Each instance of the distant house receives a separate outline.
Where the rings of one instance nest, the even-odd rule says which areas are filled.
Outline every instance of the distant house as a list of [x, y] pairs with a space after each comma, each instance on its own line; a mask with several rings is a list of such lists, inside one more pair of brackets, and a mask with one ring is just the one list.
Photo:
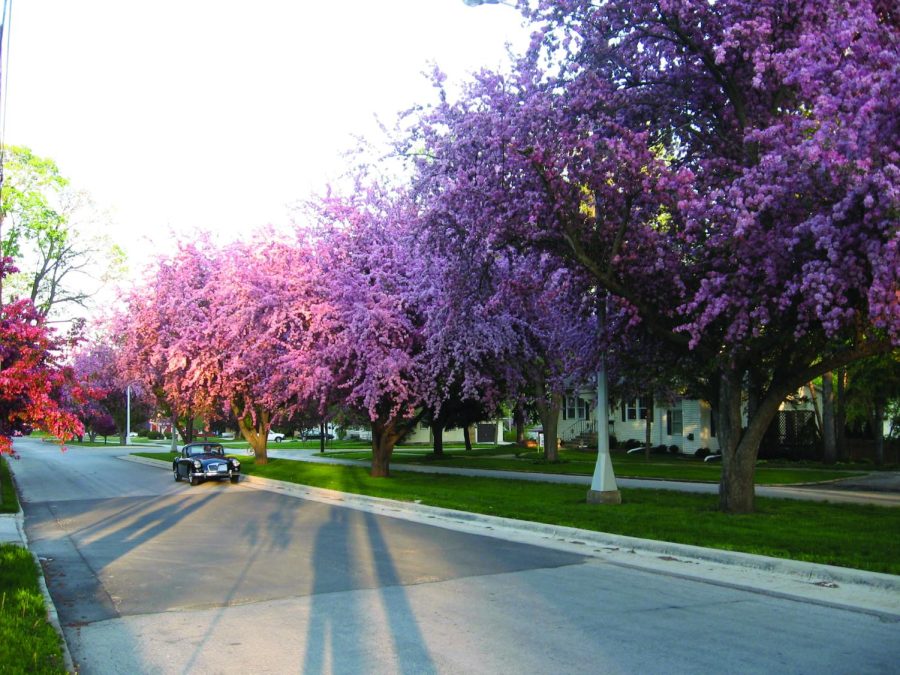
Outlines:
[[[472, 443], [503, 443], [503, 421], [488, 421], [475, 423], [469, 427], [470, 439]], [[414, 444], [431, 445], [434, 441], [429, 424], [420, 423], [402, 440], [401, 445]], [[347, 439], [372, 440], [372, 433], [370, 428], [360, 427], [347, 427], [346, 432]], [[464, 443], [463, 428], [455, 428], [443, 431], [442, 438], [444, 444], [451, 443]]]
[[[472, 443], [503, 443], [503, 421], [487, 421], [474, 424], [469, 427], [470, 439]], [[420, 423], [415, 428], [402, 442], [402, 444], [433, 444], [433, 438], [429, 424]], [[448, 429], [442, 433], [443, 443], [464, 443], [463, 428]]]
[[[647, 416], [652, 415], [651, 441], [653, 445], [677, 446], [682, 453], [692, 453], [703, 446], [713, 451], [718, 449], [714, 420], [709, 406], [706, 402], [694, 399], [679, 399], [673, 403], [655, 405], [651, 411], [645, 398], [636, 398], [631, 400], [613, 402], [609, 418], [609, 432], [619, 441], [634, 439], [644, 441]], [[565, 397], [560, 416], [558, 431], [560, 439], [571, 442], [580, 440], [586, 443], [596, 439], [596, 403], [592, 394], [582, 393]]]
[[[647, 399], [636, 398], [625, 401], [612, 401], [609, 419], [609, 432], [620, 442], [633, 439], [644, 443], [647, 417], [652, 414], [651, 445], [677, 446], [682, 454], [692, 454], [700, 448], [706, 448], [715, 453], [719, 448], [715, 420], [711, 407], [706, 401], [688, 398], [679, 398], [672, 402], [659, 403], [650, 410]], [[783, 403], [768, 435], [778, 444], [789, 446], [808, 442], [810, 429], [815, 429], [815, 407], [808, 391], [804, 389]], [[565, 397], [559, 420], [558, 433], [561, 440], [571, 442], [596, 443], [596, 400], [592, 392], [584, 392]]]

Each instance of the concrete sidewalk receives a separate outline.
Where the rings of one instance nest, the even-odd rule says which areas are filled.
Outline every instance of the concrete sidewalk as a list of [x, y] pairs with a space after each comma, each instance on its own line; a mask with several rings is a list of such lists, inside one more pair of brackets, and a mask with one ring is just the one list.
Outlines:
[[11, 543], [25, 546], [26, 542], [24, 532], [24, 519], [21, 511], [16, 514], [0, 514], [0, 543]]
[[[847, 479], [852, 487], [847, 490], [840, 485], [845, 481], [836, 481], [832, 483], [782, 486], [756, 486], [756, 496], [765, 497], [843, 503], [869, 504], [892, 507], [900, 507], [900, 474], [888, 471], [886, 475], [878, 476], [878, 489], [859, 478]], [[582, 485], [588, 487], [591, 483], [591, 476], [462, 468], [403, 464], [402, 460], [391, 462], [391, 470], [422, 473], [463, 475], [467, 476]], [[719, 484], [664, 480], [616, 478], [619, 488], [660, 489], [702, 494], [718, 494]], [[268, 455], [274, 458], [350, 466], [368, 466], [368, 462], [320, 456], [315, 450], [285, 450], [269, 449]]]

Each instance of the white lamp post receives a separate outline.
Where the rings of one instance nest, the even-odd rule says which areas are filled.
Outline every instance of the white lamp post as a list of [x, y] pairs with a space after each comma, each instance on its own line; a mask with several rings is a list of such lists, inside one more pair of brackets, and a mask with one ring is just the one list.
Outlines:
[[126, 390], [126, 431], [125, 444], [126, 446], [131, 445], [130, 429], [131, 407], [130, 403], [131, 395], [131, 384], [128, 384]]
[[[598, 438], [598, 455], [590, 489], [587, 496], [587, 502], [595, 504], [621, 504], [621, 495], [618, 489], [611, 461], [609, 450], [609, 431], [608, 398], [605, 353], [601, 357], [600, 366], [597, 373], [597, 410], [596, 414]], [[601, 330], [605, 328], [606, 322], [606, 295], [604, 294], [603, 301], [598, 303], [598, 320]]]

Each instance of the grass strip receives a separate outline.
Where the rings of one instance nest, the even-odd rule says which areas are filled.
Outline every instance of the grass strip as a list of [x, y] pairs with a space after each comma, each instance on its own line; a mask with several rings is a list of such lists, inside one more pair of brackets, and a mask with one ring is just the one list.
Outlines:
[[0, 665], [0, 673], [66, 673], [59, 635], [47, 621], [47, 613], [38, 580], [40, 573], [30, 552], [22, 547], [11, 544], [0, 544]]
[[[256, 466], [252, 458], [241, 457], [243, 473], [340, 491], [408, 501], [478, 513], [651, 539], [890, 573], [900, 575], [900, 538], [884, 534], [900, 531], [900, 508], [763, 498], [756, 498], [757, 510], [755, 514], [736, 516], [718, 512], [718, 496], [645, 489], [622, 490], [623, 505], [612, 507], [600, 507], [586, 504], [586, 487], [580, 486], [439, 474], [396, 473], [389, 479], [373, 479], [366, 468], [319, 464], [298, 461], [271, 459], [266, 465]], [[141, 456], [170, 461], [170, 453], [136, 453]]]
[[20, 507], [15, 489], [12, 481], [11, 472], [8, 465], [8, 459], [4, 457], [0, 457], [0, 513], [18, 513]]
[[[583, 453], [565, 453], [561, 462], [549, 463], [530, 453], [515, 457], [501, 457], [473, 454], [448, 453], [442, 458], [437, 458], [431, 453], [412, 453], [399, 450], [394, 457], [394, 464], [410, 464], [537, 473], [578, 475], [592, 475], [595, 467], [596, 456]], [[638, 478], [718, 483], [721, 475], [721, 464], [708, 464], [694, 460], [658, 461], [634, 460], [632, 456], [612, 454], [613, 470], [618, 478]], [[820, 469], [760, 466], [756, 468], [755, 483], [759, 485], [780, 485], [821, 482], [863, 475], [861, 472]], [[370, 461], [372, 452], [343, 452], [324, 455], [337, 458]]]

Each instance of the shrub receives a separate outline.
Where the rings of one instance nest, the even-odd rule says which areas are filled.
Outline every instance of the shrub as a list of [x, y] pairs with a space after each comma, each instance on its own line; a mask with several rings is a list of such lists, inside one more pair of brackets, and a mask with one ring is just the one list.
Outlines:
[[711, 450], [706, 447], [702, 447], [697, 449], [694, 453], [694, 457], [699, 458], [697, 459], [702, 459], [712, 454]]
[[672, 445], [668, 446], [668, 452], [673, 455], [681, 453], [680, 452], [680, 447], [676, 445]]
[[163, 438], [163, 434], [159, 431], [150, 429], [146, 433], [146, 437], [150, 440], [158, 440]]

